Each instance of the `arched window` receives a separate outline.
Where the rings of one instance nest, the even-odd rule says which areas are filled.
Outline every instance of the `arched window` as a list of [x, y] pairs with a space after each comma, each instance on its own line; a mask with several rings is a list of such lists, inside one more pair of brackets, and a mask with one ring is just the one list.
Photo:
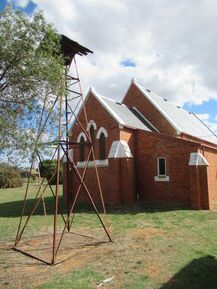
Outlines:
[[95, 130], [93, 125], [91, 125], [90, 128], [90, 135], [93, 146], [94, 144], [94, 134]]
[[78, 135], [77, 142], [80, 143], [81, 139], [81, 137], [83, 137], [85, 142], [86, 140], [87, 142], [87, 138], [85, 133], [83, 132], [82, 132]]
[[80, 162], [83, 162], [85, 159], [85, 149], [84, 144], [85, 140], [83, 136], [81, 136], [80, 141]]
[[[93, 148], [94, 150], [94, 136], [95, 130], [93, 125], [90, 126], [90, 132], [89, 130], [90, 134], [90, 137], [92, 142]], [[93, 160], [93, 155], [91, 152], [90, 160]]]
[[105, 140], [105, 135], [102, 131], [99, 138], [99, 155], [101, 160], [107, 159], [106, 158], [106, 148], [105, 143], [106, 145]]
[[89, 131], [91, 126], [93, 126], [96, 131], [97, 128], [96, 123], [92, 120], [90, 120], [87, 126], [86, 130]]
[[105, 128], [104, 127], [100, 127], [100, 128], [97, 133], [96, 138], [99, 139], [102, 132], [104, 133], [105, 137], [108, 137], [108, 134]]

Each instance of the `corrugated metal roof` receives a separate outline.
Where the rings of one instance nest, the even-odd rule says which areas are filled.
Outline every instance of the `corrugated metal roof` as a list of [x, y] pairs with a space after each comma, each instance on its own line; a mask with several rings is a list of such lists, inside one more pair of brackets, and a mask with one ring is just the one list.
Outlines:
[[217, 144], [217, 138], [213, 132], [209, 128], [193, 113], [191, 113], [180, 107], [175, 105], [169, 101], [163, 98], [149, 90], [144, 89], [141, 85], [134, 81], [134, 82], [140, 90], [165, 117], [170, 123], [177, 131], [179, 133], [185, 133], [212, 143]]
[[127, 106], [121, 103], [116, 102], [112, 100], [98, 94], [95, 90], [91, 88], [91, 90], [93, 93], [97, 98], [116, 120], [120, 125], [126, 126], [131, 128], [144, 130], [149, 131], [151, 131], [148, 127], [139, 120], [130, 110]]

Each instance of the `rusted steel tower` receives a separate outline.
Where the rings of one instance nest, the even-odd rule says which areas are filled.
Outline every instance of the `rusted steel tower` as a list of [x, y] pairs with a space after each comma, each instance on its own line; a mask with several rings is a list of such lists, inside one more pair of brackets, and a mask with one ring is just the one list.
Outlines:
[[[52, 176], [48, 179], [43, 178], [40, 182], [33, 204], [30, 210], [27, 206], [31, 172], [36, 155], [40, 162], [42, 161], [42, 154], [38, 148], [34, 150], [30, 172], [23, 203], [22, 210], [18, 227], [15, 242], [13, 249], [47, 264], [52, 265], [59, 263], [57, 256], [62, 244], [65, 234], [70, 231], [73, 221], [75, 205], [82, 187], [105, 232], [110, 242], [111, 240], [102, 191], [96, 164], [93, 144], [91, 139], [90, 132], [86, 130], [88, 123], [88, 117], [85, 108], [76, 60], [77, 55], [83, 56], [93, 52], [87, 48], [61, 34], [61, 53], [64, 58], [64, 62], [60, 93], [54, 99], [52, 106], [48, 115], [42, 124], [42, 118], [36, 141], [36, 145], [49, 119], [50, 114], [55, 108], [58, 112], [58, 135], [54, 142], [44, 143], [44, 147], [48, 146], [52, 146], [54, 150], [52, 159], [56, 159], [56, 166], [52, 173]], [[46, 200], [44, 197], [46, 189], [50, 189], [53, 197], [54, 208], [53, 209], [53, 218], [52, 233], [47, 229], [48, 234], [47, 237], [50, 241], [51, 257], [47, 260], [32, 253], [25, 249], [25, 246], [21, 245], [24, 232], [28, 229], [28, 225], [38, 206], [41, 204], [45, 218], [47, 214]], [[65, 158], [66, 176], [66, 182], [69, 184], [70, 175], [72, 171], [78, 178], [78, 185], [72, 201], [69, 191], [69, 186], [67, 186], [67, 197], [66, 212], [63, 212], [60, 207], [59, 198], [60, 192], [59, 185], [61, 161]], [[85, 182], [85, 177], [90, 159], [94, 162], [96, 176], [100, 197], [105, 219], [101, 217], [88, 188]], [[84, 145], [88, 148], [88, 152], [85, 166], [82, 172], [78, 170], [75, 163], [69, 154], [70, 149], [79, 149]], [[72, 122], [77, 124], [86, 136], [87, 140], [85, 144], [72, 141], [70, 137], [70, 127]], [[80, 122], [76, 114], [76, 110], [82, 106], [85, 117], [85, 125]], [[63, 225], [60, 232], [58, 225], [58, 217], [61, 216]], [[56, 178], [55, 188], [51, 187], [51, 182], [54, 177]], [[70, 75], [70, 68], [74, 67], [74, 75]]]

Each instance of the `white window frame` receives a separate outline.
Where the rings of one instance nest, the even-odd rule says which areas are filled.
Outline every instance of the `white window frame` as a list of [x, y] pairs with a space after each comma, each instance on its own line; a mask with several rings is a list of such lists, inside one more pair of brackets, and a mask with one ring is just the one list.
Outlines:
[[86, 140], [87, 142], [87, 138], [84, 132], [82, 132], [78, 135], [77, 140], [77, 141], [79, 144], [82, 136], [83, 136], [85, 142]]
[[[169, 181], [170, 179], [168, 175], [167, 177], [167, 158], [165, 157], [158, 157], [157, 160], [157, 176], [154, 177], [155, 181]], [[160, 174], [159, 160], [161, 159], [164, 159], [165, 167], [165, 173], [164, 175]]]
[[[157, 173], [158, 177], [166, 177], [167, 175], [167, 168], [166, 161], [166, 157], [158, 157], [157, 160]], [[160, 174], [160, 164], [159, 164], [161, 159], [165, 160], [164, 161], [165, 167], [165, 174], [161, 175], [163, 174]]]
[[95, 131], [97, 128], [97, 126], [95, 122], [93, 121], [95, 120], [90, 120], [87, 126], [86, 130], [89, 131], [91, 126], [95, 127], [94, 128]]
[[101, 134], [102, 132], [106, 138], [107, 136], [108, 138], [108, 134], [105, 128], [104, 127], [100, 127], [100, 128], [97, 133], [96, 138], [99, 139]]

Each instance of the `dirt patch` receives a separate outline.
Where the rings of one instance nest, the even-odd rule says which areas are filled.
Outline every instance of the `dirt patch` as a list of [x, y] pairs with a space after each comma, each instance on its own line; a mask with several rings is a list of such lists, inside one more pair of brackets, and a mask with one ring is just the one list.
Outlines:
[[152, 227], [147, 227], [149, 228], [134, 228], [129, 230], [128, 233], [131, 237], [140, 238], [144, 239], [151, 238], [157, 236], [162, 236], [166, 234], [166, 232], [161, 229]]
[[[115, 275], [115, 279], [109, 286], [109, 288], [120, 288], [127, 278], [129, 274], [139, 274], [153, 278], [159, 278], [163, 273], [164, 267], [158, 257], [159, 251], [155, 252], [152, 244], [155, 237], [159, 237], [163, 238], [166, 234], [163, 230], [152, 227], [147, 228], [129, 229], [124, 236], [122, 234], [114, 236], [114, 242], [109, 243], [103, 230], [88, 228], [81, 228], [75, 233], [67, 233], [64, 238], [58, 257], [59, 264], [55, 266], [49, 266], [42, 263], [17, 252], [12, 251], [9, 247], [10, 244], [0, 244], [0, 251], [1, 265], [0, 272], [0, 280], [1, 288], [8, 288], [19, 289], [27, 287], [35, 287], [48, 282], [57, 277], [85, 266], [91, 265], [94, 270], [101, 272], [107, 277]], [[21, 249], [47, 261], [51, 261], [51, 249], [47, 238], [40, 237], [32, 240], [27, 240], [19, 246]], [[57, 242], [61, 236], [58, 234]]]
[[[103, 233], [98, 230], [90, 230], [93, 236], [99, 237], [96, 239], [90, 236], [86, 236], [87, 228], [81, 229], [76, 233], [69, 233], [65, 234], [61, 248], [58, 255], [57, 262], [61, 262], [54, 266], [49, 266], [39, 261], [26, 256], [19, 252], [15, 252], [11, 248], [13, 244], [9, 243], [1, 244], [0, 247], [0, 288], [10, 288], [19, 289], [27, 287], [34, 287], [47, 282], [55, 278], [59, 274], [65, 273], [86, 265], [93, 261], [96, 257], [96, 252], [106, 245], [107, 240]], [[24, 252], [31, 254], [50, 263], [52, 250], [46, 236], [40, 236], [40, 238], [23, 241], [18, 248]], [[60, 238], [60, 235], [57, 236], [57, 242]]]

